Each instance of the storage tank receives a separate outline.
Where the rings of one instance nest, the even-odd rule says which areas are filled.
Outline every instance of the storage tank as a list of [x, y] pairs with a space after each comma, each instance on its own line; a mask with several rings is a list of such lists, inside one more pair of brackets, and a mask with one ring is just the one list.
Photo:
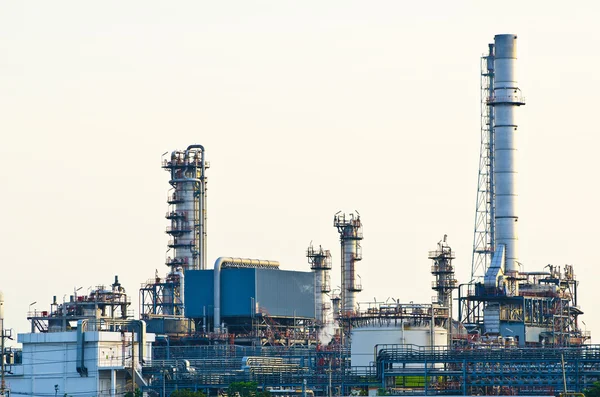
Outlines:
[[378, 351], [385, 347], [381, 345], [401, 344], [423, 346], [432, 346], [432, 341], [434, 346], [443, 346], [447, 345], [447, 329], [437, 326], [433, 328], [433, 341], [431, 336], [432, 330], [429, 324], [416, 325], [411, 322], [400, 320], [398, 323], [386, 325], [379, 324], [375, 325], [367, 325], [353, 328], [351, 332], [351, 358], [352, 366], [370, 366], [375, 360], [376, 351], [375, 353], [376, 345]]

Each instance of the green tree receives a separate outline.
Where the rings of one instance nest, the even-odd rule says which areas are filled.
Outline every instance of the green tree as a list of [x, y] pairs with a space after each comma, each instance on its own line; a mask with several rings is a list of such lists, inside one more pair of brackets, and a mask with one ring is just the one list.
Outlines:
[[204, 393], [201, 391], [193, 391], [189, 389], [180, 389], [173, 391], [170, 395], [170, 397], [206, 397]]
[[595, 382], [592, 386], [584, 391], [585, 396], [588, 397], [600, 397], [600, 382]]
[[257, 382], [233, 382], [228, 386], [227, 393], [228, 397], [267, 397], [271, 394], [268, 392], [264, 392], [258, 393], [258, 386]]
[[131, 391], [125, 393], [124, 397], [142, 397], [142, 392], [140, 389], [136, 387], [135, 392], [132, 393]]

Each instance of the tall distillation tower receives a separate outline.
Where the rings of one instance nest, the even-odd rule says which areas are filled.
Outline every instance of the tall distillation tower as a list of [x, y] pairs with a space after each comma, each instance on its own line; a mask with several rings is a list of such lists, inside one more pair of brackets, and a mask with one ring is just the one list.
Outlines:
[[324, 250], [320, 245], [317, 250], [311, 244], [307, 250], [307, 254], [308, 261], [314, 273], [315, 313], [315, 317], [317, 321], [317, 325], [321, 327], [326, 325], [329, 321], [329, 314], [331, 310], [331, 303], [329, 302], [328, 295], [331, 291], [330, 278], [329, 272], [332, 268], [331, 254], [329, 250]]
[[518, 296], [518, 275], [519, 271], [518, 256], [517, 212], [516, 205], [517, 194], [516, 187], [517, 168], [515, 163], [517, 150], [516, 145], [517, 126], [516, 119], [516, 109], [525, 104], [518, 86], [516, 76], [516, 42], [517, 36], [512, 34], [495, 35], [495, 42], [493, 92], [490, 102], [494, 109], [493, 127], [494, 147], [494, 191], [495, 251], [493, 261], [497, 256], [504, 257], [504, 271], [506, 292], [508, 296]]
[[[163, 159], [161, 167], [169, 172], [171, 189], [167, 199], [169, 206], [166, 216], [170, 223], [165, 232], [170, 236], [166, 261], [169, 271], [165, 278], [160, 278], [157, 270], [155, 278], [144, 284], [140, 290], [140, 314], [154, 332], [166, 332], [166, 324], [163, 320], [163, 316], [174, 316], [170, 321], [178, 328], [185, 327], [185, 321], [178, 321], [176, 317], [182, 319], [185, 313], [184, 296], [185, 270], [206, 269], [206, 171], [208, 164], [205, 160], [205, 148], [201, 145], [191, 145], [185, 150], [177, 150], [172, 152], [169, 159]], [[152, 329], [154, 319], [160, 327]]]
[[358, 212], [349, 214], [348, 216], [344, 213], [338, 212], [334, 217], [334, 225], [337, 229], [340, 235], [341, 249], [342, 253], [341, 264], [341, 270], [342, 274], [341, 281], [341, 315], [348, 315], [356, 311], [356, 294], [362, 290], [360, 281], [355, 269], [356, 262], [362, 260], [362, 251], [360, 242], [363, 238], [363, 233], [362, 224]]
[[207, 166], [203, 145], [191, 145], [184, 151], [172, 151], [170, 160], [164, 160], [162, 167], [170, 173], [170, 184], [172, 188], [169, 193], [168, 198], [169, 209], [165, 217], [170, 220], [171, 224], [166, 231], [171, 237], [167, 246], [173, 250], [173, 258], [169, 257], [166, 264], [173, 269], [180, 267], [184, 270], [193, 269], [206, 270], [206, 178], [205, 173]]

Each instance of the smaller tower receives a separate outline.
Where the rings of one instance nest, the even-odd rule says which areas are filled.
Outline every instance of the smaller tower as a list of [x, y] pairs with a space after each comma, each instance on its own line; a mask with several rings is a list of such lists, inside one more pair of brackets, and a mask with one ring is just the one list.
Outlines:
[[439, 306], [446, 318], [445, 327], [448, 331], [448, 346], [451, 343], [453, 330], [452, 317], [452, 296], [453, 290], [458, 288], [457, 281], [455, 277], [454, 268], [452, 264], [455, 255], [451, 248], [447, 243], [447, 235], [444, 235], [443, 241], [438, 242], [438, 248], [434, 251], [430, 251], [428, 257], [433, 261], [431, 272], [435, 279], [432, 283], [432, 289], [437, 292], [436, 302]]
[[451, 261], [455, 258], [455, 255], [451, 248], [447, 243], [447, 235], [445, 235], [442, 241], [438, 242], [438, 249], [434, 251], [430, 251], [428, 257], [429, 259], [433, 260], [433, 264], [431, 268], [431, 272], [435, 279], [432, 284], [432, 289], [437, 292], [437, 303], [443, 307], [451, 309], [452, 299], [452, 291], [457, 288], [457, 281], [455, 278], [454, 268]]
[[342, 257], [341, 262], [342, 266], [341, 289], [341, 311], [343, 315], [355, 312], [356, 306], [356, 294], [361, 291], [362, 287], [355, 270], [356, 262], [362, 260], [362, 250], [359, 242], [363, 239], [363, 233], [362, 224], [358, 212], [347, 215], [341, 211], [334, 215], [334, 225], [337, 229], [340, 235]]
[[334, 322], [338, 322], [340, 317], [341, 305], [340, 289], [335, 289], [332, 293], [331, 300], [332, 306], [333, 318]]
[[331, 290], [330, 283], [330, 276], [329, 272], [332, 268], [331, 254], [329, 250], [324, 250], [320, 245], [318, 249], [316, 249], [311, 245], [308, 247], [306, 255], [314, 273], [315, 314], [315, 318], [319, 326], [324, 326], [328, 321], [331, 305], [328, 299], [328, 295]]

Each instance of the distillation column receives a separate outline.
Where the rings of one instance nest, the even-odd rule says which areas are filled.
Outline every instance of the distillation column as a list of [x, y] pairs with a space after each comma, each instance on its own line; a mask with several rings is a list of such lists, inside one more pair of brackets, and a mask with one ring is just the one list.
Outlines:
[[184, 151], [175, 151], [171, 153], [171, 159], [163, 161], [163, 168], [171, 173], [170, 183], [172, 187], [168, 197], [169, 209], [165, 217], [172, 222], [166, 231], [172, 238], [169, 242], [168, 247], [174, 250], [173, 258], [168, 258], [166, 264], [173, 269], [180, 267], [184, 270], [191, 269], [206, 269], [206, 182], [205, 171], [207, 167], [204, 156], [204, 148], [200, 145], [191, 145]]
[[346, 214], [338, 212], [334, 217], [334, 225], [337, 229], [340, 235], [341, 248], [342, 254], [341, 262], [342, 266], [341, 289], [341, 311], [342, 315], [353, 313], [356, 309], [356, 294], [361, 291], [362, 287], [355, 270], [355, 266], [356, 262], [362, 260], [362, 250], [359, 242], [363, 239], [363, 232], [359, 214], [351, 213], [347, 218]]
[[517, 223], [518, 219], [516, 205], [516, 180], [517, 168], [515, 163], [516, 157], [516, 142], [517, 126], [515, 114], [518, 106], [525, 105], [518, 85], [515, 73], [516, 55], [516, 42], [517, 36], [512, 34], [495, 35], [494, 80], [493, 97], [489, 100], [494, 108], [493, 131], [494, 141], [495, 222], [496, 248], [503, 246], [505, 255], [505, 264], [504, 269], [507, 293], [510, 297], [518, 295], [518, 246]]
[[321, 247], [315, 249], [312, 244], [308, 247], [306, 255], [314, 273], [315, 312], [315, 317], [318, 326], [325, 326], [329, 321], [329, 314], [331, 309], [331, 305], [329, 301], [328, 296], [331, 290], [330, 283], [330, 277], [329, 272], [332, 268], [331, 254], [329, 250], [325, 250]]
[[208, 165], [205, 160], [205, 151], [203, 145], [191, 145], [185, 150], [177, 150], [172, 152], [169, 160], [163, 160], [162, 167], [170, 173], [170, 178], [169, 182], [172, 187], [168, 196], [169, 208], [165, 217], [172, 223], [166, 228], [166, 233], [170, 235], [168, 246], [173, 253], [165, 261], [170, 270], [165, 279], [162, 297], [154, 296], [154, 300], [160, 299], [162, 307], [162, 314], [183, 316], [185, 311], [184, 300], [184, 283], [185, 271], [189, 269], [206, 269], [206, 179], [205, 172]]
[[428, 258], [434, 261], [431, 270], [431, 274], [435, 277], [435, 281], [432, 284], [432, 289], [437, 292], [437, 303], [441, 306], [447, 308], [451, 308], [452, 302], [452, 291], [458, 288], [457, 282], [452, 261], [455, 257], [455, 253], [447, 243], [447, 236], [444, 234], [444, 239], [438, 243], [438, 247], [437, 250], [429, 252]]

